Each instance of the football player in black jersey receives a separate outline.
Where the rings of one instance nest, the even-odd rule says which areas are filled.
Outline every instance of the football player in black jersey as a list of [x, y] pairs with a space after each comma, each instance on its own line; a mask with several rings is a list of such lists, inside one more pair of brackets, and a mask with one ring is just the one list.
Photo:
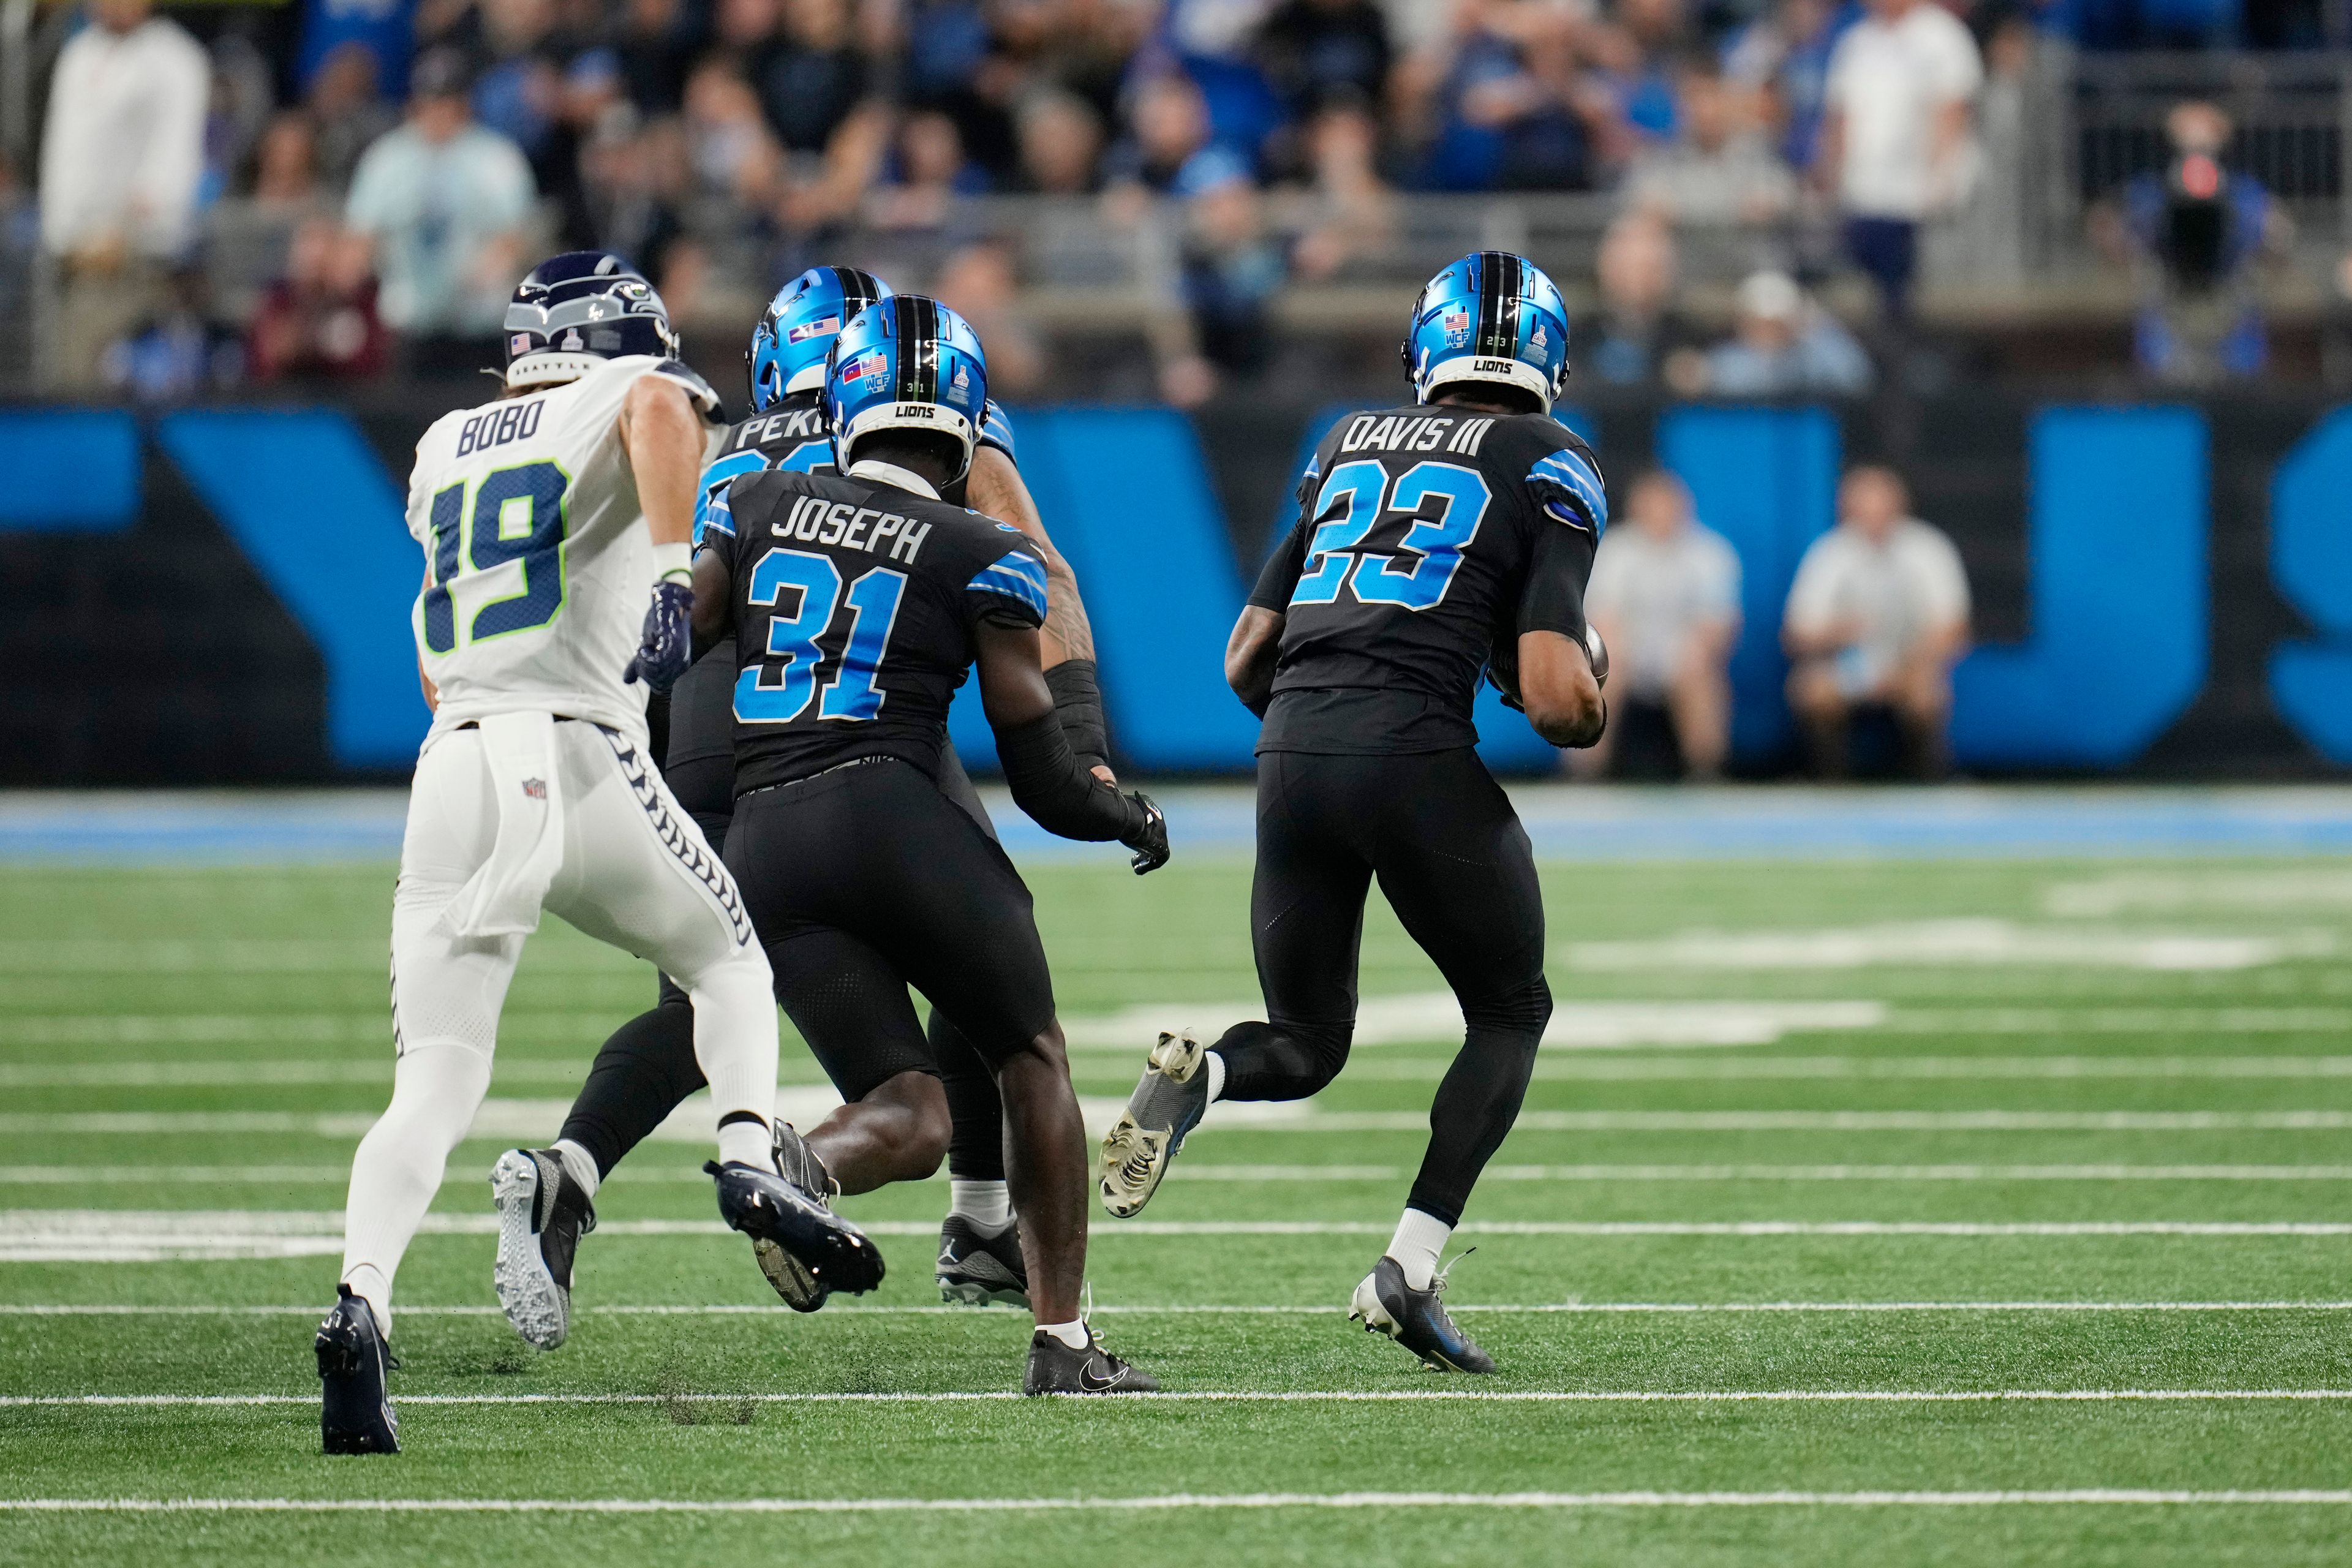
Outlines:
[[[734, 812], [724, 853], [774, 971], [777, 994], [847, 1103], [803, 1135], [779, 1127], [780, 1167], [814, 1201], [930, 1174], [950, 1142], [950, 1110], [908, 986], [953, 1020], [993, 1072], [1003, 1100], [1008, 1169], [1036, 1321], [1024, 1386], [1031, 1394], [1146, 1391], [1157, 1384], [1103, 1349], [1081, 1317], [1087, 1178], [1086, 1142], [1028, 891], [1003, 850], [938, 787], [949, 701], [973, 667], [1014, 800], [1050, 832], [1129, 845], [1139, 874], [1166, 861], [1165, 821], [1150, 800], [1103, 782], [1073, 752], [1041, 668], [1039, 631], [1049, 607], [1044, 553], [1016, 528], [940, 499], [968, 468], [987, 397], [980, 342], [960, 317], [929, 299], [901, 294], [872, 304], [840, 330], [826, 373], [826, 411], [845, 468], [839, 475], [767, 470], [735, 479], [711, 504], [695, 566], [696, 636], [736, 639]], [[789, 1232], [762, 1242], [773, 1276], [797, 1263], [812, 1310], [829, 1289], [866, 1288], [832, 1273], [838, 1250], [821, 1234], [800, 1251]]]
[[1262, 720], [1252, 932], [1269, 1020], [1238, 1024], [1208, 1047], [1185, 1036], [1162, 1036], [1129, 1107], [1101, 1148], [1100, 1192], [1113, 1215], [1133, 1215], [1149, 1200], [1184, 1139], [1213, 1100], [1294, 1100], [1316, 1094], [1344, 1067], [1352, 1037], [1362, 907], [1372, 878], [1461, 1002], [1467, 1035], [1432, 1105], [1432, 1137], [1393, 1241], [1354, 1294], [1352, 1314], [1440, 1368], [1487, 1373], [1494, 1363], [1444, 1313], [1438, 1258], [1482, 1169], [1514, 1123], [1552, 1005], [1543, 973], [1545, 921], [1530, 844], [1507, 796], [1475, 756], [1472, 701], [1483, 673], [1556, 746], [1591, 745], [1605, 725], [1605, 657], [1588, 633], [1581, 600], [1608, 506], [1591, 451], [1549, 413], [1567, 373], [1565, 313], [1556, 287], [1528, 261], [1485, 251], [1446, 268], [1421, 293], [1402, 348], [1416, 402], [1341, 421], [1319, 446], [1300, 483], [1298, 522], [1266, 565], [1226, 651], [1228, 681]]
[[[519, 1331], [544, 1349], [561, 1344], [568, 1330], [570, 1286], [579, 1237], [594, 1225], [593, 1198], [603, 1177], [704, 1082], [692, 1050], [692, 1014], [684, 993], [663, 976], [658, 1005], [616, 1029], [600, 1051], [554, 1144], [515, 1152], [537, 1179], [518, 1184], [500, 1206], [506, 1250], [537, 1265], [502, 1278], [499, 1294]], [[735, 477], [764, 470], [833, 472], [835, 454], [821, 396], [826, 355], [843, 323], [892, 290], [879, 279], [853, 268], [815, 267], [797, 277], [771, 300], [745, 354], [752, 413], [729, 432], [703, 472], [703, 507]], [[1004, 1178], [1002, 1108], [992, 1074], [955, 1025], [935, 1008], [929, 1027], [955, 1127], [949, 1154], [950, 1202], [934, 1273], [945, 1300], [1027, 1306], [1025, 1269]], [[1016, 467], [1011, 422], [992, 400], [985, 405], [971, 468], [949, 497], [1020, 525], [1045, 557], [1049, 608], [1041, 637], [1047, 681], [1074, 750], [1105, 781], [1113, 782], [1089, 623], [1071, 569], [1054, 548]], [[722, 848], [734, 804], [733, 647], [726, 639], [702, 656], [650, 714], [664, 775], [714, 847]], [[994, 831], [978, 794], [950, 748], [940, 759], [939, 785], [992, 837]]]

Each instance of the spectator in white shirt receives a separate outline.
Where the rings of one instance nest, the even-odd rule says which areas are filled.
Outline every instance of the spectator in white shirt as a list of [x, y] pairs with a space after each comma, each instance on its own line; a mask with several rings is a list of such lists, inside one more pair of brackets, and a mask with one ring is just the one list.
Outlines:
[[409, 118], [366, 150], [355, 171], [345, 219], [350, 228], [373, 239], [383, 321], [407, 339], [411, 367], [425, 373], [468, 373], [494, 361], [509, 291], [525, 269], [525, 231], [537, 193], [523, 153], [507, 137], [472, 121], [464, 60], [448, 49], [421, 57], [413, 74]]
[[1840, 321], [1811, 301], [1793, 279], [1778, 271], [1762, 271], [1747, 278], [1738, 289], [1735, 336], [1706, 353], [1697, 386], [1717, 396], [1763, 397], [1805, 395], [1857, 395], [1869, 390], [1874, 374], [1867, 353]]
[[43, 354], [47, 381], [63, 389], [98, 385], [106, 348], [169, 302], [169, 268], [189, 243], [201, 176], [211, 71], [205, 52], [176, 23], [151, 16], [149, 0], [90, 0], [90, 24], [74, 35], [60, 52], [49, 89], [40, 170], [41, 237], [58, 281]]
[[1847, 248], [1855, 264], [1880, 284], [1891, 319], [1906, 320], [1920, 222], [1952, 208], [1965, 196], [1974, 173], [1970, 108], [1984, 79], [1979, 50], [1964, 24], [1931, 0], [1868, 0], [1869, 15], [1842, 36], [1832, 55], [1826, 87], [1827, 110], [1820, 169], [1832, 182], [1846, 224]]
[[1664, 715], [1675, 739], [1686, 774], [1700, 780], [1719, 775], [1728, 749], [1730, 701], [1727, 665], [1740, 626], [1740, 563], [1729, 543], [1696, 521], [1689, 489], [1673, 473], [1654, 469], [1636, 479], [1626, 498], [1624, 522], [1608, 531], [1599, 546], [1585, 598], [1587, 613], [1610, 651], [1612, 683], [1625, 710], [1599, 745], [1573, 754], [1580, 772], [1602, 773], [1609, 767], [1614, 732], [1645, 709]]
[[1909, 495], [1901, 479], [1885, 468], [1862, 467], [1850, 471], [1841, 487], [1839, 524], [1811, 545], [1801, 560], [1787, 602], [1782, 638], [1793, 664], [1789, 689], [1790, 702], [1806, 728], [1817, 773], [1828, 779], [1845, 775], [1850, 724], [1857, 710], [1876, 709], [1891, 714], [1902, 736], [1910, 771], [1926, 779], [1942, 773], [1951, 696], [1950, 671], [1968, 644], [1970, 603], [1968, 583], [1958, 554], [1946, 534], [1909, 515]]

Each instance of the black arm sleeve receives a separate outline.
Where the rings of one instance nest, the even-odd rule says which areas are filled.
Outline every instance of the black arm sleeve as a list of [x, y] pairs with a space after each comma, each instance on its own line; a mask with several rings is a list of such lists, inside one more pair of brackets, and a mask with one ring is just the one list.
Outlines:
[[1304, 567], [1309, 522], [1303, 520], [1289, 531], [1265, 565], [1247, 602], [1250, 605], [1279, 613], [1286, 612]]
[[1045, 670], [1045, 679], [1055, 699], [1056, 717], [1074, 753], [1084, 769], [1108, 764], [1109, 752], [1106, 718], [1098, 685], [1096, 660], [1071, 658]]
[[1595, 542], [1591, 532], [1562, 524], [1538, 513], [1526, 580], [1519, 597], [1516, 632], [1551, 631], [1581, 641], [1586, 626], [1583, 596], [1594, 560]]
[[1057, 717], [1050, 712], [1025, 723], [995, 731], [1000, 760], [1015, 803], [1044, 828], [1062, 837], [1091, 841], [1125, 840], [1147, 826], [1147, 813], [1134, 800], [1090, 774], [1077, 758]]

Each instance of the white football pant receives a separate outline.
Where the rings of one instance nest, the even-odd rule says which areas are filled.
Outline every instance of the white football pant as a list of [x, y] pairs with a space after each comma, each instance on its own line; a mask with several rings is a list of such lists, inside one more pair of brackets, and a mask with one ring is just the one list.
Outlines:
[[[370, 1302], [387, 1332], [392, 1278], [443, 1179], [447, 1156], [466, 1135], [488, 1088], [498, 1021], [525, 936], [459, 937], [444, 915], [490, 855], [499, 829], [499, 783], [478, 729], [448, 731], [424, 751], [414, 777], [392, 925], [392, 988], [397, 1063], [392, 1104], [358, 1146], [349, 1191], [343, 1279]], [[553, 724], [551, 779], [507, 779], [504, 788], [557, 790], [561, 854], [542, 905], [585, 933], [653, 962], [688, 991], [695, 1006], [695, 1048], [721, 1123], [739, 1111], [756, 1115], [763, 1150], [777, 1089], [778, 1030], [769, 967], [731, 878], [643, 752], [629, 739], [583, 720]]]

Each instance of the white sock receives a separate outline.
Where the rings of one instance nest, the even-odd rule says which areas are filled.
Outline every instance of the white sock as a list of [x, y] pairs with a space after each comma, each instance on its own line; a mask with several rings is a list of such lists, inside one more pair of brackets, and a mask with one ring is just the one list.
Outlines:
[[1428, 1289], [1434, 1276], [1442, 1251], [1454, 1228], [1418, 1209], [1406, 1207], [1385, 1254], [1400, 1264], [1407, 1287], [1418, 1290]]
[[1000, 1231], [1013, 1219], [1008, 1184], [1003, 1181], [968, 1180], [950, 1177], [950, 1215], [962, 1216], [987, 1230]]
[[593, 1199], [599, 1186], [601, 1179], [593, 1157], [581, 1145], [570, 1140], [560, 1139], [551, 1147], [559, 1156], [568, 1176]]
[[737, 1163], [772, 1173], [775, 1169], [773, 1155], [774, 1132], [772, 1126], [764, 1121], [740, 1118], [718, 1128], [719, 1160], [721, 1164]]
[[1090, 1342], [1090, 1336], [1084, 1319], [1059, 1324], [1040, 1324], [1039, 1328], [1053, 1336], [1066, 1347], [1075, 1350], [1085, 1350]]
[[1213, 1050], [1205, 1053], [1205, 1068], [1208, 1077], [1208, 1101], [1214, 1104], [1221, 1097], [1226, 1081], [1226, 1067], [1219, 1054]]
[[396, 1062], [394, 1089], [388, 1109], [362, 1139], [355, 1153], [347, 1200], [346, 1239], [341, 1279], [366, 1299], [388, 1334], [391, 1286], [402, 1258], [442, 1182], [448, 1155], [465, 1135], [488, 1090], [491, 1064], [488, 1053], [459, 1042], [442, 1040], [411, 1045]]
[[362, 1264], [352, 1270], [341, 1282], [370, 1306], [379, 1331], [389, 1341], [391, 1332], [390, 1280], [375, 1265]]

